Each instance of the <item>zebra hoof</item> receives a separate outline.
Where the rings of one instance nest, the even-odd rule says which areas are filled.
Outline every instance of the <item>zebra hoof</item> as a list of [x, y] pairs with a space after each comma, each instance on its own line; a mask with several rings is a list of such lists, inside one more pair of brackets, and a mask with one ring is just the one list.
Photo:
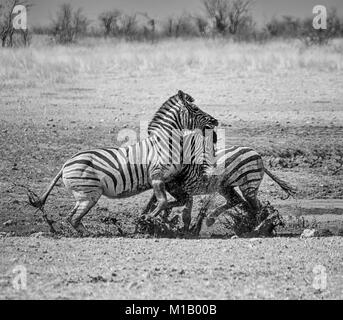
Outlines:
[[206, 221], [206, 225], [207, 227], [211, 227], [215, 222], [215, 219], [213, 218], [207, 218]]

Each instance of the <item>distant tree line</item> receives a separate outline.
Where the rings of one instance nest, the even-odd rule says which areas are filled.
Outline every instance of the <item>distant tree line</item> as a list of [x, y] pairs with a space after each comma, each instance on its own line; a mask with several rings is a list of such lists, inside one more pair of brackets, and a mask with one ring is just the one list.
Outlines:
[[[313, 18], [306, 18], [302, 19], [286, 16], [279, 18], [274, 18], [267, 22], [263, 28], [258, 28], [251, 14], [252, 0], [202, 0], [203, 10], [202, 14], [193, 14], [185, 13], [179, 16], [169, 17], [161, 20], [150, 16], [146, 13], [140, 12], [129, 14], [116, 9], [106, 11], [100, 14], [95, 25], [84, 14], [81, 8], [73, 8], [71, 4], [66, 3], [59, 7], [49, 26], [43, 27], [33, 27], [32, 32], [38, 34], [49, 34], [56, 43], [65, 44], [75, 42], [82, 37], [89, 36], [95, 37], [116, 38], [139, 41], [155, 41], [165, 38], [219, 37], [228, 38], [239, 41], [263, 41], [274, 38], [299, 38], [307, 44], [326, 44], [330, 38], [343, 37], [343, 19], [339, 18], [336, 10], [332, 9], [328, 12], [327, 25], [327, 30], [315, 30], [312, 25]], [[17, 0], [0, 0], [0, 37], [4, 47], [8, 43], [12, 45], [10, 38], [12, 32], [10, 27], [11, 7], [20, 2]]]

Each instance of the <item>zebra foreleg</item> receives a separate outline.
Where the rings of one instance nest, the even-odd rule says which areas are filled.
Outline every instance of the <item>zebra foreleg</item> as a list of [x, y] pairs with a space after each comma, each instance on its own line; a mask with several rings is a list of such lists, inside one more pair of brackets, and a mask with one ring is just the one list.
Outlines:
[[170, 210], [175, 207], [180, 207], [184, 206], [181, 213], [182, 217], [183, 225], [183, 231], [185, 232], [189, 231], [189, 227], [191, 222], [191, 217], [193, 202], [193, 197], [187, 193], [186, 193], [182, 187], [174, 186], [171, 189], [171, 185], [167, 185], [167, 189], [170, 194], [175, 198], [175, 201], [172, 201], [168, 203], [168, 209]]
[[149, 200], [148, 204], [146, 205], [141, 214], [143, 216], [147, 215], [152, 209], [152, 208], [156, 206], [157, 200], [156, 196], [155, 195], [154, 193]]
[[154, 192], [154, 194], [158, 202], [157, 207], [148, 215], [153, 218], [160, 214], [161, 211], [167, 209], [168, 204], [167, 197], [165, 189], [165, 184], [163, 180], [159, 179], [154, 179], [153, 181], [152, 179], [152, 184]]
[[[163, 218], [166, 219], [169, 215], [174, 207], [180, 207], [185, 206], [182, 211], [182, 219], [184, 226], [184, 231], [188, 231], [191, 221], [191, 215], [193, 203], [193, 197], [185, 194], [185, 193], [182, 189], [179, 193], [175, 190], [171, 191], [168, 188], [168, 192], [177, 200], [168, 202], [164, 210]], [[153, 217], [153, 212], [149, 214], [149, 212], [156, 205], [157, 201], [155, 194], [153, 194], [144, 210], [143, 211], [142, 215], [146, 215], [149, 217]]]
[[191, 221], [191, 215], [193, 203], [193, 197], [187, 195], [187, 196], [183, 194], [179, 196], [172, 193], [171, 192], [172, 196], [177, 200], [169, 202], [168, 203], [167, 207], [165, 210], [167, 217], [171, 212], [172, 208], [176, 207], [180, 207], [184, 206], [181, 213], [182, 217], [183, 225], [183, 230], [184, 232], [188, 232]]
[[[173, 201], [168, 202], [165, 209], [161, 210], [163, 211], [162, 220], [166, 220], [170, 214], [172, 209], [175, 207], [180, 207], [185, 206], [185, 207], [182, 211], [182, 219], [184, 226], [184, 231], [188, 231], [191, 220], [191, 213], [192, 209], [193, 201], [192, 197], [187, 197], [187, 199], [185, 199]], [[154, 217], [153, 212], [149, 213], [150, 209], [156, 206], [157, 202], [157, 198], [153, 195], [150, 199], [148, 204], [144, 210], [142, 215], [146, 215], [149, 219], [149, 217]], [[176, 198], [174, 194], [173, 197], [175, 197]]]

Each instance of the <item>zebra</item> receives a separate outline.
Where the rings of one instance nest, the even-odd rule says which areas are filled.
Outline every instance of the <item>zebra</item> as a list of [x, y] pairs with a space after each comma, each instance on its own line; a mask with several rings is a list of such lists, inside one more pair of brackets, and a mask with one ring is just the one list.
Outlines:
[[[193, 98], [179, 89], [177, 94], [168, 99], [160, 108], [156, 114], [168, 114], [170, 128], [163, 130], [159, 128], [158, 133], [128, 147], [108, 148], [101, 148], [79, 152], [66, 161], [59, 172], [52, 181], [44, 194], [39, 197], [29, 194], [29, 203], [35, 207], [43, 210], [47, 198], [57, 182], [61, 177], [67, 190], [72, 193], [76, 201], [75, 208], [67, 215], [67, 222], [78, 232], [83, 235], [88, 235], [89, 233], [82, 223], [81, 220], [98, 201], [102, 195], [111, 198], [129, 197], [142, 192], [152, 187], [158, 204], [153, 213], [154, 217], [167, 207], [168, 203], [165, 191], [165, 182], [182, 169], [182, 158], [183, 150], [172, 155], [170, 145], [176, 145], [183, 142], [188, 147], [192, 148], [194, 163], [203, 159], [203, 133], [193, 132], [195, 138], [187, 145], [184, 138], [189, 136], [189, 132], [183, 133], [184, 129], [191, 130], [198, 129], [202, 131], [206, 128], [212, 128], [218, 125], [218, 120], [204, 112], [192, 103]], [[171, 162], [169, 156], [173, 157]]]
[[[258, 190], [265, 173], [273, 180], [286, 192], [291, 196], [297, 191], [287, 183], [273, 174], [264, 166], [262, 158], [260, 154], [250, 147], [238, 146], [231, 146], [233, 147], [221, 149], [217, 151], [215, 161], [216, 167], [210, 166], [205, 167], [197, 164], [190, 164], [185, 166], [174, 179], [166, 183], [166, 189], [176, 200], [168, 207], [177, 206], [186, 206], [182, 211], [182, 218], [184, 226], [184, 231], [187, 232], [191, 221], [191, 213], [193, 202], [193, 196], [217, 192], [225, 198], [226, 203], [219, 207], [209, 214], [205, 221], [208, 227], [214, 224], [216, 218], [225, 211], [241, 203], [245, 203], [255, 218], [261, 206], [257, 196]], [[153, 194], [142, 214], [145, 215], [154, 207], [156, 200]], [[242, 197], [235, 189], [236, 186], [241, 191]]]

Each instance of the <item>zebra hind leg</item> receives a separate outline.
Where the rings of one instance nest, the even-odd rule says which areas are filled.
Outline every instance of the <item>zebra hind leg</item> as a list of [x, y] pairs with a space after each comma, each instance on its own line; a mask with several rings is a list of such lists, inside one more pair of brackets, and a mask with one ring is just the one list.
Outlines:
[[250, 205], [251, 211], [253, 215], [250, 216], [251, 220], [249, 221], [250, 229], [246, 236], [251, 237], [251, 236], [255, 237], [258, 236], [269, 237], [273, 235], [274, 231], [277, 226], [283, 226], [283, 220], [275, 209], [268, 204], [263, 206], [260, 202], [257, 197], [257, 189], [254, 194], [250, 194], [245, 196]]
[[[93, 195], [87, 194], [87, 197], [82, 197], [81, 199], [77, 199], [77, 202], [74, 208], [71, 212], [67, 217], [68, 222], [80, 235], [84, 236], [88, 236], [91, 234], [90, 233], [85, 227], [82, 223], [81, 220], [90, 210], [97, 202], [101, 195], [102, 194], [96, 193], [91, 194]], [[79, 195], [78, 193], [77, 196]]]
[[154, 192], [154, 194], [158, 202], [156, 207], [149, 215], [149, 217], [155, 218], [156, 217], [164, 210], [168, 208], [168, 203], [165, 188], [165, 184], [163, 180], [164, 179], [157, 178], [153, 178], [152, 180], [152, 184]]
[[80, 235], [85, 236], [89, 236], [90, 232], [85, 228], [81, 221], [81, 220], [89, 211], [95, 204], [97, 202], [95, 202], [91, 200], [85, 200], [81, 201], [77, 201], [77, 202], [74, 208], [70, 214], [68, 215], [67, 220], [70, 224]]
[[240, 203], [244, 203], [245, 202], [242, 198], [232, 186], [224, 188], [224, 187], [221, 188], [220, 193], [226, 199], [227, 203], [217, 208], [212, 212], [209, 214], [206, 220], [206, 226], [208, 227], [212, 226], [215, 222], [217, 217], [222, 213], [229, 209], [234, 207]]
[[258, 218], [261, 208], [261, 204], [257, 197], [258, 188], [253, 188], [255, 189], [249, 188], [251, 189], [243, 190], [241, 189], [243, 195], [248, 205], [249, 223], [250, 224], [249, 228], [254, 229], [258, 223]]

